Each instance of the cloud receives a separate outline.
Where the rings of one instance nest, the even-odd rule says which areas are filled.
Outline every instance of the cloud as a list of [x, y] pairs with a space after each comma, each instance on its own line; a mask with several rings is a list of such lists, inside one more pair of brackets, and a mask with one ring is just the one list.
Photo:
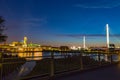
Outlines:
[[24, 20], [27, 22], [41, 22], [45, 20], [45, 18], [28, 18]]
[[31, 27], [42, 27], [43, 25], [47, 23], [47, 22], [46, 18], [28, 18], [24, 20], [23, 21], [23, 26], [29, 27], [33, 26]]
[[114, 8], [120, 6], [120, 4], [111, 6], [103, 6], [105, 5], [97, 6], [87, 6], [78, 4], [77, 6], [76, 4], [76, 7], [87, 8]]
[[[89, 38], [102, 37], [106, 37], [106, 34], [61, 34], [63, 35], [58, 35], [56, 36], [63, 37], [68, 37], [79, 38], [83, 38], [83, 36], [85, 36]], [[113, 34], [115, 35], [111, 34], [110, 33], [110, 37], [120, 37], [120, 34]]]
[[112, 8], [119, 7], [120, 5], [120, 0], [113, 0], [115, 1], [111, 0], [98, 0], [100, 1], [96, 0], [91, 0], [91, 2], [89, 2], [85, 1], [81, 3], [75, 4], [75, 7], [86, 8]]
[[23, 28], [28, 27], [28, 28], [33, 27], [42, 27], [46, 25], [47, 23], [47, 19], [45, 18], [37, 18], [29, 17], [29, 18], [15, 19], [8, 19], [6, 25], [8, 29], [9, 27], [12, 28], [17, 28], [15, 27], [19, 28]]
[[[85, 6], [85, 5], [80, 5], [80, 4], [76, 5], [76, 7], [81, 7], [81, 8], [114, 8], [114, 7], [117, 7], [117, 6]], [[119, 6], [119, 5], [118, 6]]]

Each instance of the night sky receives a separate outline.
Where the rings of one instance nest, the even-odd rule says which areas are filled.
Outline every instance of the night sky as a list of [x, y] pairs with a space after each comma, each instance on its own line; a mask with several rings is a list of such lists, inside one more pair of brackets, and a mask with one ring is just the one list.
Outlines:
[[[44, 45], [60, 46], [61, 45], [78, 45], [76, 46], [82, 45], [82, 36], [77, 36], [75, 35], [86, 34], [105, 34], [105, 28], [106, 24], [109, 24], [111, 34], [120, 34], [120, 0], [0, 0], [0, 16], [2, 16], [6, 20], [5, 24], [7, 28], [8, 29], [4, 32], [8, 35], [8, 39], [7, 42], [9, 43], [13, 41], [21, 41], [25, 35], [26, 36], [28, 37], [28, 42], [38, 43]], [[87, 46], [104, 45], [105, 45], [106, 41], [105, 37], [92, 37], [87, 36], [86, 39]], [[119, 37], [115, 37], [110, 39], [110, 43], [115, 43], [120, 44], [120, 39]]]

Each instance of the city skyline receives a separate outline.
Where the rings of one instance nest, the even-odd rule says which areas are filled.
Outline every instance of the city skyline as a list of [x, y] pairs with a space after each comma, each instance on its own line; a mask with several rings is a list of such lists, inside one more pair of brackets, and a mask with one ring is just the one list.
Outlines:
[[[5, 25], [8, 29], [4, 32], [8, 35], [8, 39], [7, 41], [8, 43], [12, 41], [21, 41], [25, 35], [26, 36], [28, 37], [29, 42], [40, 43], [38, 44], [49, 45], [59, 46], [62, 45], [78, 45], [82, 46], [83, 42], [83, 37], [81, 36], [76, 36], [79, 35], [84, 34], [89, 35], [102, 34], [106, 34], [105, 28], [106, 24], [109, 24], [110, 28], [110, 33], [113, 34], [120, 34], [119, 28], [120, 24], [119, 22], [120, 18], [120, 10], [119, 12], [120, 6], [120, 1], [118, 0], [114, 1], [110, 0], [103, 0], [99, 1], [93, 0], [89, 1], [89, 0], [50, 0], [1, 0], [0, 3], [0, 16], [2, 16], [6, 20]], [[106, 37], [94, 37], [90, 36], [92, 37], [86, 37], [86, 45], [105, 45], [106, 43]], [[119, 42], [120, 37], [115, 37], [114, 39], [113, 37], [109, 39], [111, 43], [117, 43], [119, 46], [120, 40]]]

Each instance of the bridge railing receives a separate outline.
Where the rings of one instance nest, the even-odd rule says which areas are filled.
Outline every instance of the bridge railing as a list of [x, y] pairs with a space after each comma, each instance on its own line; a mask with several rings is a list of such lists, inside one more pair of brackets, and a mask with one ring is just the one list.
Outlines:
[[[64, 73], [76, 70], [80, 71], [81, 70], [88, 69], [96, 67], [103, 65], [111, 64], [110, 63], [111, 61], [114, 62], [113, 60], [109, 60], [107, 61], [105, 60], [106, 56], [106, 54], [102, 53], [95, 53], [77, 52], [70, 52], [64, 51], [60, 52], [52, 51], [47, 51], [45, 52], [35, 52], [17, 53], [0, 53], [0, 79], [3, 80], [26, 79], [38, 77], [43, 78], [41, 77], [46, 77], [51, 78], [58, 74]], [[112, 59], [112, 57], [109, 57], [109, 59]]]

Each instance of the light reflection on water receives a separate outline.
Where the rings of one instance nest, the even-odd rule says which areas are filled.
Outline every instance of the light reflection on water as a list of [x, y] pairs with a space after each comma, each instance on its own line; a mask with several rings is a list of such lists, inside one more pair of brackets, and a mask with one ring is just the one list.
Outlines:
[[33, 53], [18, 53], [18, 56], [21, 57], [25, 57], [27, 61], [28, 60], [41, 60], [43, 55], [43, 53], [41, 52], [35, 52]]
[[[21, 57], [25, 57], [27, 61], [28, 60], [40, 60], [46, 58], [51, 58], [51, 53], [49, 52], [36, 52], [32, 53], [28, 52], [30, 53], [18, 53], [18, 56]], [[65, 53], [61, 53], [57, 52], [59, 53], [54, 53], [54, 58], [64, 58], [66, 54]], [[94, 59], [97, 60], [98, 60], [98, 54], [91, 54], [87, 55]], [[118, 56], [117, 55], [113, 55], [112, 57], [114, 61], [117, 61], [118, 60]], [[106, 60], [106, 56], [105, 55], [101, 55], [100, 58], [102, 60]], [[73, 56], [74, 55], [79, 55], [77, 54], [71, 53], [67, 53], [67, 55]], [[84, 55], [83, 54], [83, 56], [84, 56]]]
[[[18, 53], [19, 58], [20, 57], [23, 57], [27, 59], [25, 60], [40, 60], [44, 58], [51, 58], [51, 53], [49, 52], [36, 52], [32, 53]], [[54, 58], [64, 58], [64, 53], [63, 55], [60, 53], [54, 53]]]

